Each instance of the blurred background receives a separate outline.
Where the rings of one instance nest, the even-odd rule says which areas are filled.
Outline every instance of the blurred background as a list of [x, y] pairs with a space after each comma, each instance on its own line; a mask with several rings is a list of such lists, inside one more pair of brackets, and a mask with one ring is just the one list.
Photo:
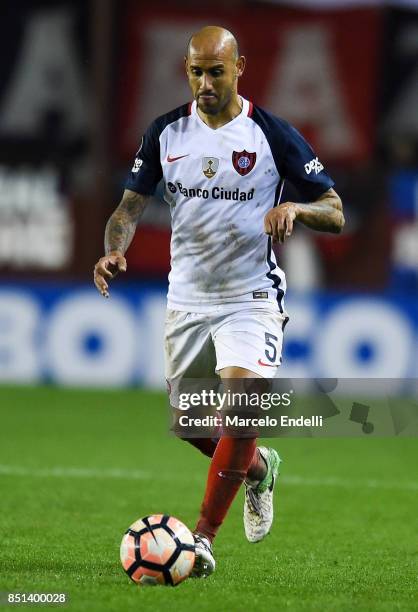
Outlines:
[[[92, 285], [93, 265], [103, 253], [104, 225], [121, 197], [123, 183], [145, 128], [153, 118], [190, 99], [182, 58], [189, 35], [205, 24], [223, 25], [233, 31], [248, 62], [239, 90], [244, 96], [294, 124], [311, 143], [334, 179], [345, 206], [346, 225], [342, 236], [315, 233], [299, 226], [292, 239], [276, 253], [287, 274], [289, 289], [287, 305], [291, 320], [286, 330], [282, 375], [293, 377], [369, 377], [410, 378], [418, 376], [418, 5], [417, 1], [301, 0], [268, 2], [244, 0], [204, 3], [198, 9], [192, 1], [93, 0], [17, 1], [3, 0], [0, 43], [0, 381], [26, 383], [51, 382], [64, 385], [164, 387], [163, 352], [163, 327], [169, 258], [170, 221], [168, 208], [157, 193], [128, 252], [128, 273], [113, 283], [110, 300], [102, 300]], [[298, 199], [290, 189], [284, 199]]]

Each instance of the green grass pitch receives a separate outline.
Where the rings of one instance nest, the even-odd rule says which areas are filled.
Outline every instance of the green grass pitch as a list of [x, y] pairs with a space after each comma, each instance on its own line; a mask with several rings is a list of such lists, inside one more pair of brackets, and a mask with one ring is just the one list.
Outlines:
[[276, 497], [277, 520], [271, 534], [261, 543], [252, 546], [245, 540], [242, 523], [243, 493], [239, 494], [214, 545], [218, 571], [206, 580], [189, 580], [175, 588], [139, 588], [123, 573], [119, 561], [119, 545], [124, 530], [137, 518], [150, 513], [169, 512], [193, 528], [204, 489], [208, 460], [192, 447], [168, 435], [165, 394], [137, 391], [100, 391], [2, 387], [0, 391], [0, 591], [27, 592], [65, 592], [69, 594], [68, 610], [161, 611], [269, 611], [276, 610], [361, 611], [418, 610], [417, 578], [418, 450], [417, 439], [276, 439], [270, 442], [277, 448], [284, 461]]

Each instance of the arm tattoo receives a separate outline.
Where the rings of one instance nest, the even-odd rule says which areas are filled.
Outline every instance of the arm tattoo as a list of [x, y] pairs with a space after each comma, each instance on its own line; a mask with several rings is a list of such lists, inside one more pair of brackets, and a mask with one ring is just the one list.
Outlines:
[[132, 240], [136, 230], [137, 225], [151, 197], [139, 194], [130, 190], [125, 190], [121, 201], [119, 205], [108, 220], [105, 231], [105, 252], [108, 254], [113, 251], [119, 251], [124, 255]]
[[344, 218], [342, 210], [342, 204], [340, 198], [334, 190], [330, 189], [315, 202], [308, 204], [298, 204], [297, 220], [301, 222], [312, 229], [322, 231], [337, 233], [341, 232], [344, 224]]

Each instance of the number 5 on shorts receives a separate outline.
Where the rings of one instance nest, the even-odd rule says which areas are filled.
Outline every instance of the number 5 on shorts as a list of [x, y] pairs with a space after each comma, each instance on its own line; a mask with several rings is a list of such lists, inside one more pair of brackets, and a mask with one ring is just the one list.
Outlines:
[[265, 353], [266, 358], [272, 363], [276, 362], [277, 352], [277, 347], [273, 342], [273, 341], [277, 342], [278, 341], [278, 337], [268, 332], [265, 332], [265, 343], [268, 348], [266, 348]]

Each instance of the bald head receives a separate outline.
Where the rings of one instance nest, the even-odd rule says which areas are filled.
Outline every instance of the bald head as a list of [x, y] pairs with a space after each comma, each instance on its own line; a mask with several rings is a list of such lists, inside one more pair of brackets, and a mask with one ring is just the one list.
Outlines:
[[194, 56], [208, 58], [219, 58], [221, 57], [226, 59], [237, 60], [239, 56], [238, 44], [234, 35], [227, 29], [217, 26], [206, 26], [191, 36], [187, 49], [187, 57]]
[[233, 113], [240, 108], [237, 92], [237, 81], [243, 73], [245, 65], [245, 58], [239, 56], [237, 41], [231, 32], [221, 27], [215, 26], [206, 26], [193, 35], [189, 40], [185, 62], [186, 71], [191, 89], [199, 110], [208, 115], [217, 115], [223, 111]]

